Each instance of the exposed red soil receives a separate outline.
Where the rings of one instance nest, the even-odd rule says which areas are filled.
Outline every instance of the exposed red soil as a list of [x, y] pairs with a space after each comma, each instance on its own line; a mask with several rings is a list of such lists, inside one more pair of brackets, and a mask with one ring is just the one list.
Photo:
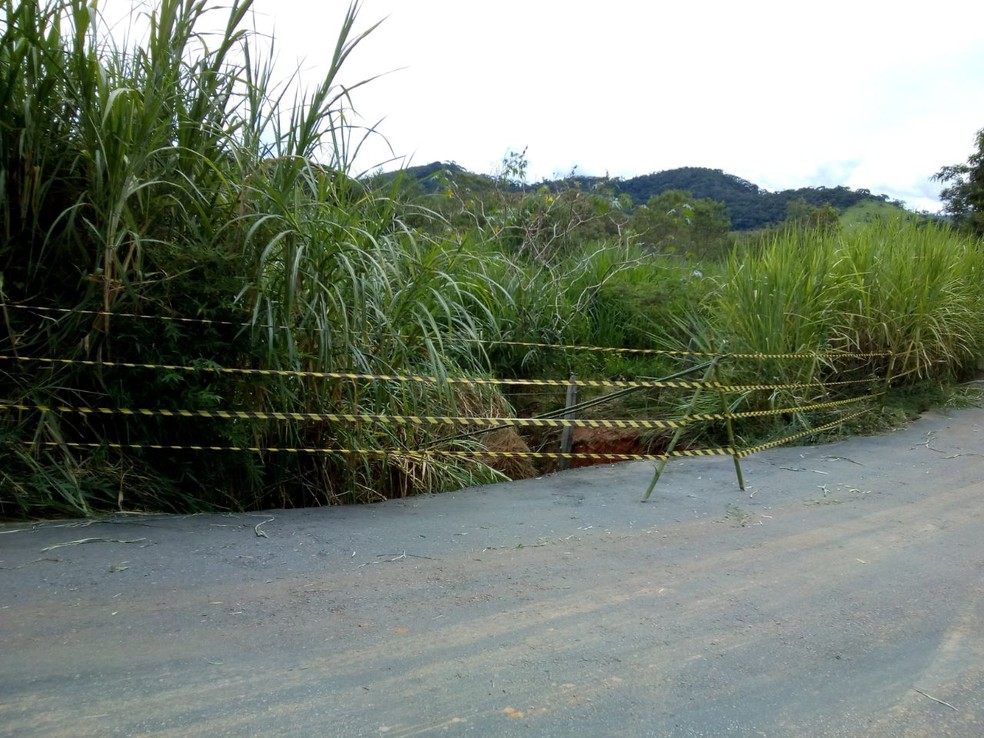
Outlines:
[[[600, 429], [574, 428], [572, 451], [576, 453], [609, 454], [637, 454], [650, 453], [641, 442], [639, 430], [629, 429]], [[592, 459], [572, 459], [571, 468], [577, 468], [615, 462]]]

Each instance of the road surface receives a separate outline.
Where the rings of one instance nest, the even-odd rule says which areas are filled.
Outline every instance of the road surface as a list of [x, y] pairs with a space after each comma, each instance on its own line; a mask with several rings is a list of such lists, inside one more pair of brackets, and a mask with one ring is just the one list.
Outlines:
[[648, 503], [639, 502], [654, 467], [643, 461], [578, 470], [538, 479], [367, 506], [227, 515], [121, 517], [97, 523], [56, 522], [0, 525], [0, 736], [558, 736], [984, 736], [984, 410], [969, 409], [929, 415], [896, 432], [821, 446], [768, 450], [743, 462], [748, 491], [738, 491], [730, 458], [686, 459], [671, 464]]

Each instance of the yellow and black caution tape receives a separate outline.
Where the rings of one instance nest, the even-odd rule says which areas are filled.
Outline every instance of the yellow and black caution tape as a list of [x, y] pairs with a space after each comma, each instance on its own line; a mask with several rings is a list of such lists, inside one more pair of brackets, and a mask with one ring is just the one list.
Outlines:
[[[328, 379], [408, 382], [431, 384], [499, 385], [522, 386], [546, 386], [567, 387], [572, 383], [568, 380], [507, 379], [472, 377], [443, 377], [424, 375], [375, 374], [366, 373], [234, 368], [215, 366], [196, 366], [53, 358], [0, 355], [0, 360], [65, 365], [76, 365], [96, 367], [220, 373], [250, 375], [299, 377]], [[720, 387], [717, 383], [696, 381], [650, 381], [584, 380], [575, 382], [579, 387], [604, 388], [609, 387], [632, 388], [667, 387], [688, 389]]]
[[391, 457], [415, 459], [451, 458], [465, 459], [490, 458], [583, 459], [617, 461], [640, 460], [663, 460], [673, 457], [699, 457], [732, 456], [736, 453], [731, 448], [715, 448], [679, 450], [661, 454], [532, 452], [509, 452], [505, 451], [432, 449], [424, 450], [363, 449], [308, 448], [240, 446], [116, 443], [52, 441], [25, 441], [23, 445], [37, 445], [75, 449], [150, 450], [175, 451], [195, 451], [271, 453], [283, 453], [299, 455], [352, 455], [385, 458]]
[[[349, 372], [333, 372], [239, 368], [215, 366], [197, 366], [56, 358], [16, 356], [0, 354], [0, 361], [34, 362], [52, 365], [77, 365], [95, 367], [219, 373], [245, 375], [282, 376], [349, 380], [406, 382], [441, 385], [448, 384], [514, 386], [544, 386], [567, 387], [573, 384], [568, 380], [509, 379], [470, 377], [443, 377], [423, 375], [377, 374]], [[580, 387], [597, 388], [651, 388], [704, 389], [741, 392], [752, 391], [818, 388], [871, 383], [870, 379], [804, 383], [729, 385], [714, 381], [660, 380], [631, 381], [613, 380], [578, 380], [573, 383]]]
[[[450, 339], [470, 343], [538, 348], [633, 354], [660, 355], [683, 357], [709, 358], [716, 355], [711, 353], [673, 350], [585, 346], [560, 344], [457, 337], [451, 336]], [[73, 309], [13, 304], [6, 304], [6, 307], [41, 313], [73, 314], [146, 320], [156, 320], [194, 324], [240, 327], [249, 327], [251, 323], [199, 318], [193, 318], [152, 314], [131, 313], [85, 309]], [[275, 328], [286, 330], [291, 327], [285, 325], [273, 326], [266, 324], [257, 324], [257, 328]]]
[[[490, 345], [527, 347], [574, 351], [703, 358], [724, 358], [758, 360], [785, 359], [803, 359], [874, 358], [893, 356], [893, 352], [856, 352], [832, 350], [813, 352], [763, 353], [714, 353], [697, 351], [594, 346], [521, 341], [469, 338], [450, 336], [452, 340]], [[153, 314], [127, 313], [84, 309], [77, 308], [73, 309], [3, 303], [5, 307], [37, 312], [47, 312], [63, 314], [79, 314], [106, 317], [117, 317], [158, 320], [184, 323], [241, 327], [249, 327], [251, 323]], [[290, 329], [290, 326], [273, 326], [262, 324], [258, 328]]]
[[92, 415], [108, 415], [245, 420], [265, 420], [286, 421], [293, 420], [344, 423], [376, 423], [386, 425], [440, 425], [494, 428], [519, 426], [528, 427], [577, 427], [603, 429], [673, 429], [687, 426], [691, 421], [663, 420], [616, 420], [485, 417], [431, 416], [270, 411], [220, 410], [206, 410], [88, 407], [38, 404], [0, 403], [0, 409]]
[[461, 338], [461, 341], [497, 345], [594, 352], [704, 358], [769, 360], [770, 359], [826, 359], [849, 358], [871, 358], [892, 356], [892, 352], [877, 352], [863, 353], [840, 351], [773, 353], [733, 353], [725, 352], [715, 353], [695, 351], [610, 347], [602, 347], [587, 345], [554, 344], [534, 342]]
[[883, 393], [874, 393], [867, 395], [841, 400], [816, 403], [793, 407], [778, 408], [766, 410], [742, 411], [730, 413], [712, 413], [692, 414], [681, 417], [680, 421], [688, 423], [706, 421], [713, 421], [768, 416], [799, 412], [805, 412], [856, 403], [876, 398]]
[[873, 398], [879, 395], [867, 396], [794, 407], [730, 413], [712, 413], [687, 415], [679, 419], [631, 420], [605, 419], [566, 419], [544, 418], [432, 416], [274, 411], [183, 409], [118, 408], [12, 403], [0, 403], [0, 409], [92, 415], [109, 415], [240, 420], [307, 421], [343, 423], [376, 423], [384, 425], [440, 425], [495, 428], [502, 427], [575, 427], [599, 429], [679, 429], [697, 422], [768, 416], [796, 412], [803, 412], [854, 403]]
[[805, 383], [769, 384], [729, 385], [716, 382], [703, 383], [706, 388], [722, 391], [732, 391], [739, 392], [754, 391], [822, 388], [862, 384], [871, 384], [876, 380], [866, 379]]
[[662, 461], [671, 458], [683, 458], [729, 456], [741, 459], [833, 428], [847, 421], [862, 415], [868, 411], [861, 411], [832, 422], [779, 439], [737, 451], [729, 447], [675, 450], [666, 453], [644, 454], [591, 453], [585, 452], [509, 452], [505, 451], [428, 449], [423, 450], [369, 449], [351, 449], [214, 445], [149, 444], [101, 442], [39, 441], [25, 441], [23, 445], [32, 446], [37, 445], [75, 449], [91, 449], [237, 452], [302, 454], [311, 455], [357, 455], [374, 457], [431, 458], [457, 458], [462, 459], [487, 458], [584, 459], [619, 461], [628, 460], [653, 460]]
[[[194, 324], [215, 325], [238, 327], [247, 327], [251, 323], [199, 318], [193, 318], [152, 314], [129, 313], [75, 308], [71, 309], [43, 306], [37, 306], [6, 303], [3, 307], [16, 309], [39, 313], [74, 314], [102, 317], [118, 317]], [[265, 325], [260, 327], [269, 328]]]
[[589, 345], [555, 344], [540, 342], [452, 337], [453, 340], [457, 340], [467, 343], [476, 343], [497, 346], [512, 346], [530, 348], [539, 348], [559, 350], [624, 354], [653, 355], [679, 357], [712, 358], [722, 355], [712, 353], [682, 350], [655, 349], [617, 347], [602, 347]]
[[862, 410], [832, 422], [773, 441], [748, 448], [740, 450], [735, 454], [736, 458], [740, 459], [760, 452], [766, 450], [778, 447], [792, 441], [807, 437], [836, 427], [847, 421], [861, 416], [868, 412], [867, 410]]
[[721, 358], [760, 360], [785, 359], [833, 359], [846, 358], [863, 359], [889, 357], [893, 355], [892, 352], [867, 352], [863, 353], [843, 351], [824, 351], [826, 352], [786, 353], [724, 353]]
[[[74, 309], [14, 304], [5, 304], [6, 307], [41, 313], [76, 314], [104, 317], [113, 317], [176, 322], [195, 324], [241, 327], [248, 327], [251, 323], [197, 318], [192, 318], [151, 314], [130, 313], [76, 308]], [[631, 348], [584, 346], [530, 342], [457, 337], [452, 336], [451, 339], [469, 343], [477, 343], [489, 345], [499, 345], [598, 352], [676, 356], [679, 357], [711, 357], [716, 354], [678, 350], [645, 349]], [[273, 326], [261, 323], [258, 328], [268, 328], [289, 329], [289, 326]]]

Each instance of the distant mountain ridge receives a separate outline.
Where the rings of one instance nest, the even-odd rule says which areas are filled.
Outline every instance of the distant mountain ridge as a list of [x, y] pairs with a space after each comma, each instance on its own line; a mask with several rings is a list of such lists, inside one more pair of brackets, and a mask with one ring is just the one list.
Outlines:
[[[545, 187], [553, 190], [568, 187], [576, 187], [587, 190], [603, 187], [609, 188], [615, 195], [630, 195], [633, 206], [644, 204], [652, 197], [668, 190], [686, 190], [696, 198], [716, 200], [726, 206], [733, 231], [746, 231], [773, 225], [785, 220], [789, 203], [801, 200], [816, 208], [829, 204], [841, 212], [864, 201], [890, 202], [904, 208], [901, 203], [890, 200], [887, 195], [875, 195], [866, 189], [854, 190], [845, 186], [829, 187], [809, 187], [771, 192], [741, 178], [718, 169], [695, 167], [682, 167], [625, 179], [578, 175], [530, 184], [508, 182], [506, 186], [517, 191]], [[466, 179], [474, 186], [502, 186], [502, 181], [487, 175], [475, 174], [452, 162], [435, 162], [405, 169], [404, 174], [419, 183], [426, 193], [440, 190], [442, 178]]]

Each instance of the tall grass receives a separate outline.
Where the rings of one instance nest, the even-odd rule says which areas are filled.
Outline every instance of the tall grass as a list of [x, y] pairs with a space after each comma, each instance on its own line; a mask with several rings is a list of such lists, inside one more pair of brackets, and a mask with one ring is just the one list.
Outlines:
[[893, 371], [899, 376], [950, 378], [975, 368], [984, 344], [984, 297], [978, 287], [984, 260], [981, 244], [944, 227], [901, 219], [869, 224], [838, 235], [811, 234], [781, 236], [759, 253], [742, 259], [733, 256], [711, 309], [718, 332], [733, 339], [733, 350], [773, 353], [833, 350], [860, 353], [891, 353], [898, 357]]
[[[732, 366], [735, 378], [780, 383], [801, 383], [828, 378], [869, 380], [890, 376], [896, 384], [918, 380], [948, 381], [978, 368], [984, 345], [984, 297], [978, 287], [984, 262], [981, 245], [944, 227], [900, 219], [863, 225], [835, 234], [786, 231], [753, 253], [733, 254], [715, 290], [705, 304], [703, 332], [728, 352], [768, 354], [861, 354], [839, 358], [749, 360]], [[770, 403], [813, 401], [829, 395], [822, 389], [771, 393]]]
[[[478, 401], [501, 406], [494, 393], [376, 382], [336, 382], [275, 374], [235, 375], [203, 371], [214, 366], [265, 370], [457, 373], [479, 371], [481, 354], [447, 342], [446, 336], [475, 337], [489, 332], [491, 287], [471, 273], [457, 245], [409, 227], [386, 193], [371, 191], [349, 175], [364, 132], [352, 125], [351, 91], [364, 82], [342, 83], [342, 67], [372, 29], [356, 34], [357, 3], [345, 15], [326, 76], [296, 95], [273, 82], [269, 50], [250, 29], [251, 0], [234, 0], [220, 10], [204, 0], [163, 0], [149, 11], [149, 36], [140, 44], [124, 45], [106, 32], [96, 9], [82, 0], [24, 3], [0, 0], [0, 190], [5, 218], [0, 245], [0, 286], [4, 307], [2, 396], [7, 403], [132, 408], [420, 414], [454, 414], [457, 406]], [[107, 416], [4, 411], [0, 419], [0, 515], [58, 511], [86, 514], [106, 508], [187, 510], [364, 501], [500, 478], [492, 469], [470, 462], [348, 455], [215, 453], [138, 448], [149, 444], [347, 449], [414, 448], [434, 440], [415, 427]], [[112, 368], [103, 361], [203, 367], [198, 375], [179, 370]], [[51, 358], [96, 361], [93, 365], [31, 363]], [[206, 324], [161, 321], [170, 316], [202, 318]], [[66, 313], [20, 309], [24, 305], [71, 310]]]
[[[654, 255], [627, 243], [590, 241], [546, 259], [524, 259], [499, 248], [493, 239], [484, 239], [475, 249], [483, 265], [483, 279], [498, 286], [495, 292], [498, 301], [488, 309], [495, 321], [493, 339], [576, 347], [654, 348], [680, 342], [674, 315], [687, 307], [698, 293], [699, 285], [683, 262]], [[616, 352], [604, 356], [573, 350], [565, 352], [541, 347], [505, 345], [491, 350], [494, 371], [503, 375], [564, 377], [572, 372], [588, 375], [616, 376], [633, 371], [629, 366], [617, 366], [620, 360]], [[634, 370], [647, 371], [640, 364]]]
[[729, 352], [774, 354], [814, 351], [828, 343], [830, 328], [830, 290], [833, 279], [831, 272], [836, 246], [835, 237], [818, 231], [796, 233], [790, 231], [775, 236], [757, 253], [751, 255], [734, 253], [730, 256], [726, 270], [709, 305], [709, 314], [724, 349]]
[[909, 221], [900, 220], [872, 224], [844, 240], [836, 267], [838, 287], [834, 309], [835, 317], [831, 344], [849, 351], [873, 352], [888, 351], [897, 356], [893, 369], [895, 376], [951, 380], [979, 368], [984, 346], [984, 296], [980, 289], [984, 266], [984, 251], [981, 244], [943, 226], [922, 225]]
[[[734, 378], [802, 382], [843, 372], [866, 381], [891, 371], [898, 382], [956, 377], [977, 368], [984, 341], [981, 246], [944, 229], [907, 222], [871, 224], [837, 234], [790, 232], [719, 267], [689, 265], [645, 252], [602, 223], [603, 210], [550, 209], [558, 220], [534, 249], [517, 248], [489, 218], [446, 219], [353, 172], [353, 158], [370, 132], [353, 125], [352, 92], [368, 80], [343, 81], [345, 63], [373, 30], [357, 31], [358, 4], [351, 5], [340, 27], [325, 77], [306, 87], [275, 83], [269, 45], [251, 30], [252, 0], [232, 0], [221, 9], [204, 0], [161, 0], [148, 13], [148, 36], [139, 43], [119, 41], [85, 0], [0, 1], [0, 399], [7, 405], [394, 415], [504, 415], [512, 412], [498, 391], [453, 385], [316, 378], [313, 373], [413, 374], [631, 378], [672, 372], [667, 360], [515, 345], [521, 343], [767, 353], [851, 352], [895, 357], [729, 365]], [[421, 425], [103, 415], [8, 409], [0, 410], [0, 515], [89, 514], [108, 509], [186, 510], [361, 502], [500, 479], [500, 472], [475, 461], [373, 454], [383, 449], [466, 449], [488, 443], [480, 436], [450, 438]], [[320, 454], [175, 450], [169, 446], [330, 449]], [[820, 391], [767, 397], [772, 406], [824, 396]], [[250, 374], [212, 371], [221, 367], [255, 370]]]

